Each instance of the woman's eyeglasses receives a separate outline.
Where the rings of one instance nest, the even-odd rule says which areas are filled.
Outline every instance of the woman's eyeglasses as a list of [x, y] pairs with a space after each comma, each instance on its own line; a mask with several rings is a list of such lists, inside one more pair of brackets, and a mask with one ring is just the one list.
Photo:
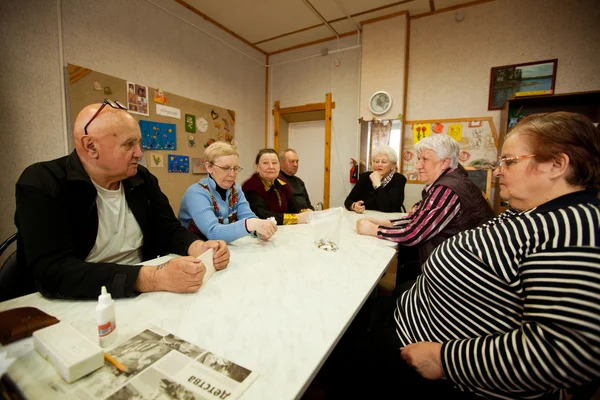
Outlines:
[[537, 156], [534, 154], [526, 154], [528, 155], [524, 155], [509, 157], [499, 157], [497, 162], [494, 166], [494, 169], [500, 168], [504, 165], [507, 167], [511, 166], [519, 160], [524, 159], [531, 158]]
[[92, 117], [85, 126], [84, 129], [85, 134], [88, 135], [87, 128], [90, 124], [100, 113], [106, 105], [108, 105], [113, 108], [118, 109], [127, 110], [127, 108], [122, 104], [118, 101], [113, 101], [109, 99], [105, 99], [103, 103]]
[[240, 173], [243, 169], [243, 168], [238, 166], [234, 167], [223, 167], [218, 165], [211, 162], [212, 165], [218, 167], [228, 174], [232, 172], [233, 172], [236, 174]]

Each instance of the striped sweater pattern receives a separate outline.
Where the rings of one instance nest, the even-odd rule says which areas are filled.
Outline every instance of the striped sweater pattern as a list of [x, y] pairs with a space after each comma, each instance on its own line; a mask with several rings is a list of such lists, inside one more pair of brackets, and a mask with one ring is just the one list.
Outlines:
[[[462, 389], [496, 399], [536, 398], [562, 388], [582, 385], [600, 376], [600, 206], [592, 190], [564, 196], [526, 212], [508, 211], [478, 228], [460, 233], [439, 245], [424, 264], [424, 271], [413, 287], [399, 298], [394, 315], [400, 340], [404, 344], [425, 341], [442, 343], [441, 358], [446, 377]], [[590, 201], [574, 201], [587, 193]]]

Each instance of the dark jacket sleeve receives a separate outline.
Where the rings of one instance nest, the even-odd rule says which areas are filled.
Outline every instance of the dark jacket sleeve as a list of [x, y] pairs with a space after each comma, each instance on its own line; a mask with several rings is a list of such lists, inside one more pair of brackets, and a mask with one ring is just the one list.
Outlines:
[[24, 252], [18, 258], [27, 264], [18, 266], [27, 270], [26, 279], [33, 279], [36, 287], [44, 297], [78, 299], [94, 299], [100, 294], [101, 286], [105, 286], [114, 298], [135, 296], [134, 286], [141, 266], [129, 266], [110, 263], [88, 263], [76, 256], [73, 238], [79, 232], [74, 232], [69, 221], [69, 215], [63, 193], [54, 194], [41, 188], [16, 184], [16, 201], [17, 211], [15, 216], [19, 237], [18, 252]]
[[299, 180], [303, 190], [303, 196], [305, 200], [306, 204], [308, 208], [314, 211], [315, 210], [313, 205], [311, 204], [310, 200], [305, 184], [302, 180]]
[[176, 217], [166, 195], [161, 191], [157, 178], [146, 170], [147, 175], [144, 182], [147, 186], [147, 195], [149, 198], [150, 210], [149, 219], [155, 246], [152, 250], [158, 255], [163, 255], [171, 253], [187, 256], [189, 247], [194, 241], [199, 239], [196, 235], [182, 226], [180, 221]]
[[344, 202], [345, 207], [347, 210], [351, 210], [352, 203], [362, 200], [364, 201], [363, 194], [364, 196], [366, 185], [370, 185], [370, 180], [368, 176], [371, 172], [367, 172], [360, 175], [357, 183], [356, 183]]
[[401, 173], [395, 173], [390, 182], [384, 187], [380, 187], [375, 190], [375, 200], [380, 211], [385, 212], [400, 212], [403, 204], [404, 198], [405, 185], [407, 180]]
[[258, 218], [265, 219], [270, 217], [274, 217], [277, 221], [277, 225], [283, 225], [283, 213], [277, 213], [270, 210], [265, 200], [258, 192], [254, 191], [244, 191], [247, 200], [252, 210], [257, 216]]

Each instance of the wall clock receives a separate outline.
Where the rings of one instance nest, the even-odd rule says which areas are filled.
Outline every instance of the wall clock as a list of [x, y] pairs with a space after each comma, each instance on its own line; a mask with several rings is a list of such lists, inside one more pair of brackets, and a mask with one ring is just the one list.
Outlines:
[[392, 98], [387, 92], [383, 91], [376, 91], [371, 97], [369, 101], [369, 108], [372, 113], [376, 115], [381, 115], [386, 113], [391, 108], [392, 104]]
[[206, 119], [202, 117], [201, 117], [196, 120], [196, 122], [197, 130], [201, 132], [206, 132], [208, 128], [208, 123]]

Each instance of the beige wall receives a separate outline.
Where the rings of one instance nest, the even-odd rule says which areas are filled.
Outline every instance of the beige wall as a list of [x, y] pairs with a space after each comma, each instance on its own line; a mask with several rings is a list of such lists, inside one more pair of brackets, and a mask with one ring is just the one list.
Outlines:
[[[395, 119], [403, 112], [404, 96], [404, 79], [406, 55], [406, 42], [408, 23], [406, 14], [396, 17], [364, 25], [362, 33], [361, 95], [360, 104], [360, 116], [367, 120], [374, 118], [383, 119]], [[382, 115], [376, 116], [369, 111], [369, 101], [373, 93], [381, 90], [386, 91], [392, 97], [392, 106], [389, 111]]]
[[57, 10], [55, 2], [40, 0], [24, 1], [0, 1], [0, 48], [2, 72], [0, 76], [0, 85], [3, 94], [0, 98], [0, 144], [2, 151], [0, 166], [2, 173], [0, 184], [0, 240], [4, 240], [17, 230], [13, 222], [15, 203], [15, 183], [22, 170], [32, 162], [60, 156], [65, 154], [62, 111], [60, 97], [61, 90], [58, 47]]
[[[492, 116], [499, 131], [500, 111], [487, 111], [490, 73], [491, 67], [548, 59], [558, 58], [555, 93], [600, 90], [600, 6], [597, 0], [497, 0], [464, 9], [465, 19], [456, 23], [453, 11], [411, 20], [407, 113], [406, 120], [484, 116]], [[418, 200], [422, 185], [407, 185], [407, 196]]]
[[[104, 73], [153, 87], [159, 87], [167, 92], [236, 111], [236, 139], [241, 149], [242, 181], [253, 172], [253, 157], [264, 144], [265, 57], [171, 0], [153, 0], [159, 7], [145, 0], [107, 0], [99, 1], [77, 0], [5, 0], [0, 3], [0, 49], [2, 68], [0, 79], [3, 94], [0, 98], [0, 134], [3, 152], [1, 166], [3, 173], [0, 190], [0, 205], [1, 209], [0, 238], [4, 238], [15, 231], [13, 216], [15, 206], [14, 185], [23, 169], [33, 162], [55, 158], [66, 154], [61, 94], [60, 61], [80, 65]], [[190, 23], [250, 55], [253, 59], [245, 56], [196, 29]], [[63, 53], [59, 47], [60, 26], [62, 30]], [[59, 16], [57, 4], [62, 10]]]
[[[459, 23], [454, 20], [455, 11], [450, 11], [410, 20], [410, 39], [406, 120], [484, 116], [492, 116], [498, 129], [500, 111], [487, 111], [490, 67], [531, 61], [558, 58], [557, 93], [600, 89], [600, 54], [597, 50], [600, 39], [600, 10], [597, 0], [497, 0], [464, 9], [465, 19]], [[344, 57], [340, 57], [344, 69], [331, 68], [332, 54], [275, 67], [271, 87], [270, 108], [273, 100], [281, 100], [281, 107], [323, 101], [323, 95], [333, 83], [333, 98], [337, 105], [333, 113], [334, 131], [333, 152], [338, 157], [332, 165], [332, 206], [340, 205], [351, 188], [347, 178], [349, 157], [357, 158], [359, 151], [357, 118], [369, 115], [367, 101], [375, 90], [389, 91], [393, 98], [393, 109], [382, 118], [395, 118], [401, 111], [404, 76], [404, 57], [407, 22], [403, 15], [363, 26], [362, 49], [337, 54], [351, 56], [352, 68], [346, 68]], [[270, 57], [271, 63], [301, 58], [320, 53], [322, 46], [334, 50], [338, 43], [332, 41]], [[406, 187], [405, 206], [409, 207], [419, 199], [422, 185], [411, 184]], [[340, 49], [357, 44], [355, 36], [340, 40]], [[361, 70], [358, 77], [357, 62]], [[269, 130], [272, 137], [272, 122]]]
[[[270, 81], [270, 110], [273, 106], [273, 101], [277, 100], [281, 101], [281, 107], [285, 107], [324, 102], [326, 93], [330, 91], [336, 106], [332, 113], [331, 165], [330, 184], [330, 208], [342, 205], [351, 188], [349, 181], [350, 156], [356, 158], [358, 143], [358, 100], [360, 57], [360, 49], [353, 48], [357, 43], [357, 36], [341, 39], [338, 44], [337, 40], [271, 56], [268, 62], [273, 66]], [[299, 154], [302, 163], [316, 163], [323, 164], [323, 160], [313, 154]], [[322, 47], [329, 48], [329, 55], [320, 56]], [[273, 133], [271, 121], [269, 139], [271, 143]], [[337, 52], [338, 48], [351, 50]], [[299, 176], [306, 181], [311, 177]], [[334, 65], [337, 58], [339, 66]]]

